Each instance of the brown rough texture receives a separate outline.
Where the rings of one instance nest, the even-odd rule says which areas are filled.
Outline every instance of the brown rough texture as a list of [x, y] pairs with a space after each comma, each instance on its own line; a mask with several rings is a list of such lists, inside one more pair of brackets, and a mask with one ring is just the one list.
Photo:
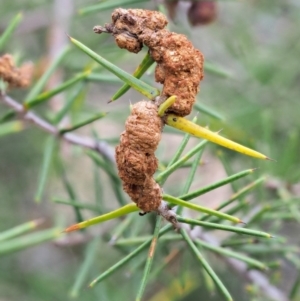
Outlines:
[[120, 48], [124, 48], [131, 52], [137, 53], [141, 50], [143, 44], [147, 46], [152, 57], [157, 63], [155, 74], [156, 81], [164, 85], [163, 87], [162, 96], [168, 97], [173, 95], [177, 95], [177, 101], [169, 108], [167, 112], [176, 114], [180, 116], [185, 116], [190, 114], [194, 103], [196, 94], [199, 92], [199, 84], [203, 77], [203, 63], [204, 59], [202, 53], [193, 47], [192, 43], [183, 35], [171, 32], [164, 28], [168, 23], [166, 18], [161, 12], [138, 9], [126, 9], [118, 8], [112, 13], [112, 24], [105, 24], [104, 28], [98, 26], [93, 30], [98, 33], [105, 32], [113, 33], [117, 44]]
[[[138, 9], [127, 9], [117, 8], [112, 15], [112, 23], [94, 27], [94, 32], [99, 34], [104, 32], [113, 34], [117, 45], [121, 48], [137, 54], [145, 44], [149, 49], [149, 53], [156, 62], [155, 79], [164, 86], [160, 99], [165, 99], [173, 95], [177, 96], [176, 102], [166, 111], [181, 116], [189, 115], [195, 101], [195, 97], [199, 90], [199, 84], [203, 76], [203, 55], [199, 50], [195, 49], [189, 40], [183, 35], [171, 32], [165, 29], [168, 22], [165, 16], [161, 12]], [[143, 212], [157, 211], [173, 223], [176, 219], [174, 214], [170, 214], [168, 207], [163, 209], [166, 214], [161, 213], [162, 193], [160, 186], [153, 180], [153, 175], [157, 169], [158, 163], [154, 153], [160, 141], [163, 122], [157, 113], [158, 109], [157, 105], [146, 101], [141, 101], [133, 106], [131, 114], [126, 121], [125, 130], [121, 135], [120, 144], [116, 149], [116, 159], [119, 175], [122, 180], [124, 189]]]
[[116, 159], [119, 175], [123, 183], [123, 188], [140, 209], [146, 212], [157, 210], [162, 200], [162, 194], [160, 186], [154, 181], [153, 176], [157, 168], [158, 163], [154, 153], [161, 139], [161, 133], [163, 125], [161, 118], [157, 115], [157, 105], [147, 101], [142, 101], [133, 105], [131, 114], [128, 118], [125, 125], [125, 130], [121, 135], [120, 144], [116, 148]]
[[31, 78], [33, 73], [33, 67], [31, 63], [26, 63], [24, 64], [19, 68], [16, 67], [12, 56], [8, 54], [6, 54], [0, 57], [0, 77], [3, 81], [7, 82], [10, 88], [14, 87], [25, 88], [29, 86], [31, 82]]

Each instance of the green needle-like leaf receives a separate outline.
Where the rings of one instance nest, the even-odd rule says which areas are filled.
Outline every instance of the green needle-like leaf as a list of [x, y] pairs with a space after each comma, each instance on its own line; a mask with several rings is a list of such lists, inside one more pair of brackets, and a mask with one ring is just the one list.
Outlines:
[[[135, 217], [134, 215], [129, 215], [131, 216], [126, 216], [126, 218], [117, 225], [113, 230], [111, 234], [111, 237], [110, 242], [113, 243], [121, 236], [126, 229], [128, 229], [129, 225], [131, 224]], [[141, 244], [143, 242], [142, 240]]]
[[177, 98], [178, 97], [174, 95], [172, 96], [171, 96], [164, 101], [164, 102], [159, 105], [158, 111], [158, 115], [159, 117], [163, 117], [165, 115], [167, 110], [176, 102]]
[[10, 240], [5, 241], [0, 243], [0, 256], [13, 253], [14, 252], [22, 250], [42, 243], [46, 241], [52, 240], [60, 236], [61, 234], [61, 229], [55, 228], [54, 228], [46, 230], [37, 232], [37, 233], [28, 234], [24, 236]]
[[75, 39], [70, 37], [71, 42], [81, 50], [101, 65], [114, 74], [133, 88], [148, 98], [152, 100], [153, 99], [160, 94], [159, 90], [147, 84], [121, 69], [105, 59], [96, 53], [80, 42]]
[[84, 86], [81, 82], [77, 87], [75, 87], [74, 91], [71, 95], [67, 100], [65, 105], [62, 108], [52, 119], [52, 120], [54, 124], [58, 124], [65, 116], [70, 110], [72, 106], [76, 101], [78, 96], [82, 90], [83, 90]]
[[260, 231], [249, 229], [238, 227], [226, 225], [221, 224], [217, 223], [206, 222], [193, 219], [185, 218], [178, 216], [177, 217], [177, 221], [185, 223], [197, 226], [196, 225], [213, 229], [217, 229], [227, 231], [248, 235], [267, 238], [272, 238], [272, 236], [268, 233]]
[[24, 129], [24, 125], [23, 122], [19, 121], [11, 121], [9, 122], [5, 122], [7, 123], [0, 124], [0, 137], [8, 135], [13, 133], [17, 133], [23, 130]]
[[78, 208], [83, 209], [85, 209], [99, 213], [99, 209], [98, 206], [91, 204], [87, 204], [83, 203], [73, 200], [70, 201], [61, 199], [59, 198], [53, 198], [52, 201], [58, 204], [62, 204], [67, 205]]
[[[247, 221], [247, 225], [253, 224], [253, 223], [258, 221], [263, 217], [265, 213], [270, 211], [271, 210], [271, 206], [269, 205], [264, 205], [262, 208]], [[277, 212], [276, 213], [277, 215]]]
[[[133, 76], [139, 79], [139, 78], [143, 77], [142, 76], [154, 62], [148, 51], [143, 60], [136, 70], [134, 71]], [[110, 101], [112, 101], [111, 102], [116, 100], [126, 93], [130, 88], [130, 85], [128, 84], [124, 84], [112, 97]]]
[[95, 152], [90, 150], [86, 150], [86, 154], [93, 160], [95, 164], [103, 169], [114, 181], [118, 181], [121, 182], [121, 181], [114, 169], [110, 166]]
[[98, 12], [105, 10], [106, 10], [119, 7], [123, 7], [126, 5], [131, 5], [137, 3], [146, 2], [146, 0], [116, 0], [112, 1], [105, 1], [102, 3], [101, 3], [94, 5], [85, 7], [79, 10], [78, 13], [81, 15], [85, 15]]
[[21, 21], [23, 16], [22, 17], [22, 13], [18, 13], [10, 22], [5, 30], [0, 37], [0, 50], [1, 52], [7, 42], [10, 38], [16, 28]]
[[[106, 278], [125, 264], [135, 257], [148, 246], [152, 243], [152, 238], [150, 238], [129, 254], [121, 259], [121, 260], [110, 268], [108, 269], [100, 275], [90, 283], [89, 287], [93, 287], [98, 283]], [[171, 229], [171, 225], [169, 224], [168, 224], [159, 231], [159, 236], [161, 236], [167, 232]]]
[[89, 124], [106, 116], [108, 114], [104, 113], [99, 113], [85, 120], [67, 128], [60, 129], [59, 132], [61, 134], [63, 134], [67, 132], [73, 131], [84, 126]]
[[80, 289], [85, 285], [85, 282], [90, 270], [94, 264], [94, 261], [96, 257], [97, 251], [99, 247], [99, 243], [100, 241], [99, 237], [96, 237], [90, 242], [86, 248], [84, 259], [84, 260], [76, 276], [76, 278], [73, 286], [69, 294], [71, 298], [77, 298], [79, 294]]
[[187, 230], [181, 229], [180, 232], [182, 236], [194, 254], [201, 264], [201, 265], [213, 280], [216, 285], [227, 301], [233, 301], [232, 297], [223, 283], [206, 260], [197, 248], [194, 243], [191, 239], [186, 231]]
[[[190, 170], [186, 181], [183, 189], [182, 194], [187, 194], [191, 186], [193, 181], [196, 174], [196, 171], [198, 167], [199, 163], [198, 163], [202, 155], [203, 151], [202, 149], [195, 157], [194, 160], [193, 164]], [[184, 207], [183, 206], [179, 206], [177, 209], [176, 213], [180, 215]]]
[[17, 226], [8, 230], [4, 231], [0, 233], [0, 240], [1, 242], [15, 237], [28, 232], [32, 230], [37, 228], [43, 221], [42, 219], [37, 219], [39, 220], [34, 220]]
[[0, 117], [0, 124], [5, 123], [5, 122], [10, 121], [15, 117], [16, 117], [16, 112], [12, 110], [8, 110], [5, 114]]
[[[130, 246], [143, 243], [147, 240], [153, 238], [153, 236], [149, 235], [145, 236], [132, 237], [124, 239], [119, 239], [115, 242], [114, 243], [115, 246]], [[162, 237], [160, 239], [161, 242], [166, 242], [177, 241], [181, 239], [181, 237], [177, 234], [173, 235], [171, 234], [169, 235], [165, 235]]]
[[[71, 183], [68, 178], [65, 170], [64, 165], [60, 157], [57, 157], [56, 164], [57, 162], [56, 168], [57, 166], [58, 171], [65, 189], [67, 192], [71, 202], [78, 199], [73, 185]], [[80, 222], [84, 220], [81, 213], [80, 208], [76, 206], [73, 206], [73, 207], [77, 222]]]
[[53, 61], [42, 76], [40, 78], [30, 90], [24, 101], [25, 103], [30, 100], [35, 98], [40, 94], [47, 83], [49, 79], [61, 62], [63, 60], [70, 50], [69, 46], [62, 49], [62, 50]]
[[[236, 200], [244, 196], [250, 192], [252, 190], [265, 181], [265, 177], [260, 177], [260, 178], [241, 189], [231, 196], [230, 199], [224, 202], [217, 206], [216, 210], [220, 210], [227, 206], [231, 204]], [[208, 217], [204, 217], [200, 220], [204, 220], [208, 219]]]
[[[175, 153], [168, 164], [167, 168], [165, 169], [164, 168], [163, 172], [167, 170], [168, 167], [169, 168], [179, 159], [183, 152], [191, 136], [189, 134], [185, 134], [184, 137]], [[166, 173], [165, 175], [156, 177], [156, 182], [158, 177], [161, 177], [159, 180], [159, 184], [162, 186], [163, 186], [168, 177], [169, 173]], [[197, 116], [195, 116], [192, 121], [196, 123], [197, 121]], [[180, 166], [183, 167], [184, 163]]]
[[150, 246], [146, 263], [144, 270], [143, 276], [138, 293], [136, 299], [136, 301], [141, 301], [149, 276], [153, 260], [157, 244], [160, 228], [161, 228], [162, 218], [161, 216], [157, 216], [156, 221], [155, 229], [153, 235], [152, 241]]
[[92, 151], [88, 150], [86, 152], [91, 159], [109, 175], [110, 180], [113, 190], [114, 193], [118, 201], [121, 206], [125, 205], [127, 202], [124, 196], [124, 194], [121, 181], [117, 174], [115, 170], [115, 168], [111, 162], [106, 161], [102, 160], [100, 156], [96, 153]]
[[215, 65], [215, 64], [205, 61], [204, 68], [206, 74], [207, 71], [207, 73], [218, 76], [224, 78], [233, 78], [233, 76], [231, 72], [224, 69], [220, 67]]
[[208, 192], [232, 182], [233, 181], [234, 181], [241, 178], [253, 173], [256, 170], [254, 169], [249, 169], [235, 174], [229, 177], [215, 183], [207, 186], [195, 191], [189, 193], [184, 195], [179, 196], [180, 199], [187, 201], [195, 198]]
[[263, 263], [255, 259], [253, 259], [244, 255], [225, 248], [221, 247], [214, 246], [203, 241], [199, 239], [197, 239], [196, 238], [195, 243], [201, 246], [212, 251], [229, 257], [235, 258], [246, 263], [251, 267], [253, 267], [264, 270], [267, 270], [267, 266]]
[[[216, 153], [218, 157], [221, 161], [225, 170], [227, 175], [229, 175], [233, 173], [233, 169], [229, 162], [229, 161], [226, 157], [224, 153], [220, 148]], [[237, 192], [239, 188], [238, 183], [236, 182], [231, 182], [231, 187], [234, 192]]]
[[225, 119], [226, 118], [219, 113], [208, 107], [201, 103], [197, 102], [194, 104], [194, 108], [198, 111], [205, 114], [218, 120], [224, 121]]
[[37, 98], [30, 99], [24, 102], [24, 107], [27, 109], [31, 108], [50, 99], [52, 97], [71, 87], [73, 85], [79, 82], [84, 80], [89, 75], [91, 71], [89, 70], [77, 75], [71, 79], [65, 82], [59, 86], [52, 90], [48, 91], [45, 92], [36, 97]]
[[273, 246], [268, 244], [265, 245], [253, 244], [251, 245], [245, 245], [240, 247], [239, 250], [243, 252], [246, 252], [251, 254], [260, 255], [265, 255], [270, 256], [270, 254], [277, 253], [285, 254], [288, 253], [299, 253], [300, 250], [299, 247], [293, 246], [281, 245], [277, 245]]
[[44, 191], [46, 183], [50, 168], [54, 151], [54, 150], [56, 146], [56, 137], [54, 136], [50, 136], [46, 141], [44, 153], [43, 160], [39, 177], [38, 188], [35, 196], [35, 200], [36, 202], [40, 202], [42, 198]]
[[163, 194], [163, 200], [170, 202], [173, 205], [177, 205], [192, 209], [196, 211], [197, 211], [211, 215], [217, 216], [218, 218], [225, 219], [231, 221], [235, 223], [241, 223], [242, 221], [238, 218], [209, 208], [198, 205], [184, 201], [182, 200], [169, 195]]
[[298, 266], [297, 273], [297, 277], [296, 277], [293, 285], [289, 295], [290, 300], [297, 300], [296, 297], [298, 294], [300, 286], [300, 270]]
[[70, 232], [86, 228], [90, 226], [104, 222], [113, 219], [115, 219], [124, 215], [126, 215], [130, 213], [135, 212], [141, 210], [133, 203], [131, 203], [126, 205], [108, 213], [93, 218], [73, 225], [64, 230], [64, 232]]
[[195, 177], [196, 172], [198, 168], [200, 159], [201, 159], [203, 153], [203, 149], [199, 151], [195, 156], [192, 166], [190, 170], [183, 189], [182, 194], [186, 194], [189, 191]]
[[157, 183], [161, 184], [161, 181], [165, 181], [167, 177], [171, 174], [177, 169], [181, 166], [194, 155], [199, 151], [203, 149], [207, 142], [205, 139], [204, 141], [202, 141], [195, 147], [191, 150], [185, 155], [180, 159], [178, 160], [172, 165], [158, 175], [155, 179]]
[[101, 73], [91, 73], [86, 79], [86, 80], [91, 82], [95, 82], [115, 84], [122, 83], [122, 80], [121, 80], [117, 77], [113, 75], [109, 75]]
[[257, 238], [244, 238], [232, 239], [230, 236], [229, 240], [227, 240], [224, 242], [222, 242], [222, 247], [232, 247], [241, 245], [252, 244], [257, 243]]
[[94, 164], [93, 169], [93, 180], [94, 188], [95, 202], [97, 205], [98, 210], [101, 214], [107, 211], [105, 207], [105, 205], [103, 193], [103, 185], [102, 181], [100, 177], [100, 172], [98, 167]]

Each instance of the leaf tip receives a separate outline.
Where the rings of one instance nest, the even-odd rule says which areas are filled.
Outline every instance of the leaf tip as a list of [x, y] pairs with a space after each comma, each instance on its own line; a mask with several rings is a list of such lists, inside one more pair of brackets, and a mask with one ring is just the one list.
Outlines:
[[88, 289], [92, 289], [94, 286], [96, 281], [94, 280], [88, 285]]
[[269, 161], [278, 162], [274, 159], [270, 158], [266, 156], [265, 155], [265, 159]]
[[75, 224], [63, 230], [62, 233], [68, 233], [70, 232], [79, 230], [80, 228], [79, 224]]

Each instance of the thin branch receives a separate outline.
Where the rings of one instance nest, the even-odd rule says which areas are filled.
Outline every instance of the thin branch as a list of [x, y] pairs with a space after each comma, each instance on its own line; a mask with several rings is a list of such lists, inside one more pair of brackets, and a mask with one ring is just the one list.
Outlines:
[[[254, 270], [248, 270], [248, 266], [245, 263], [229, 257], [223, 256], [222, 260], [226, 263], [236, 272], [242, 276], [245, 280], [250, 282], [258, 286], [265, 296], [275, 301], [289, 301], [289, 299], [284, 292], [279, 289], [271, 284], [268, 278], [261, 272]], [[199, 238], [215, 246], [220, 246], [219, 241], [213, 236], [202, 231], [200, 227], [195, 227], [190, 233], [192, 239]]]
[[4, 94], [0, 93], [0, 100], [6, 105], [15, 111], [19, 115], [21, 119], [34, 124], [46, 132], [61, 138], [69, 143], [77, 145], [94, 150], [98, 152], [106, 158], [112, 162], [115, 162], [115, 158], [113, 149], [106, 142], [100, 141], [96, 141], [88, 137], [84, 137], [76, 135], [72, 133], [67, 133], [60, 136], [59, 130], [54, 126], [43, 119], [31, 111], [27, 112], [23, 106], [23, 105], [19, 103], [10, 97]]

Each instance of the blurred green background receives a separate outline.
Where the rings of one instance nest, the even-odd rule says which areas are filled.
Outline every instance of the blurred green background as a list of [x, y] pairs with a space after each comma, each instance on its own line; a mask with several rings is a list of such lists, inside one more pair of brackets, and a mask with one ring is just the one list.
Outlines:
[[[214, 1], [218, 13], [216, 18], [211, 24], [193, 27], [188, 23], [187, 12], [190, 2], [184, 1], [179, 3], [174, 21], [170, 25], [171, 30], [186, 34], [203, 53], [208, 66], [197, 101], [223, 117], [222, 121], [200, 112], [199, 123], [215, 130], [223, 129], [222, 133], [231, 139], [257, 149], [278, 162], [259, 161], [222, 149], [223, 154], [234, 172], [247, 168], [260, 167], [254, 178], [267, 174], [268, 180], [264, 188], [276, 194], [282, 187], [295, 197], [300, 196], [300, 142], [298, 138], [300, 126], [300, 2], [296, 0], [278, 0], [224, 1]], [[98, 1], [65, 1], [1, 0], [0, 19], [0, 33], [18, 12], [23, 11], [23, 20], [6, 47], [6, 52], [12, 53], [21, 61], [31, 60], [37, 65], [36, 78], [40, 76], [47, 61], [60, 46], [67, 43], [66, 32], [127, 71], [132, 73], [145, 53], [134, 55], [116, 48], [112, 37], [106, 36], [96, 36], [92, 30], [94, 25], [102, 25], [110, 21], [111, 9], [82, 16], [76, 12]], [[24, 131], [12, 135], [0, 137], [0, 231], [39, 217], [45, 218], [44, 228], [56, 225], [66, 226], [75, 221], [73, 210], [65, 206], [56, 204], [51, 201], [54, 196], [63, 197], [67, 195], [55, 168], [51, 168], [42, 202], [37, 204], [34, 200], [47, 135], [29, 124]], [[0, 258], [0, 301], [31, 300], [69, 300], [75, 277], [84, 255], [87, 238], [79, 234], [55, 243], [51, 242]], [[131, 91], [115, 103], [107, 104], [108, 100], [121, 84], [98, 83], [90, 84], [84, 99], [84, 106], [79, 100], [72, 112], [73, 119], [80, 118], [94, 111], [109, 112], [107, 118], [83, 129], [79, 130], [80, 134], [92, 136], [92, 129], [102, 138], [106, 138], [116, 144], [129, 111], [129, 101], [134, 102], [142, 98], [139, 94]], [[205, 276], [201, 276], [187, 253], [159, 277], [160, 283], [153, 281], [147, 292], [148, 300], [220, 300], [220, 296], [208, 296]], [[133, 300], [143, 271], [135, 269], [140, 263], [139, 258], [92, 290], [82, 289], [79, 300]], [[63, 145], [61, 150], [69, 179], [81, 200], [94, 200], [93, 177], [93, 167], [90, 160], [82, 156], [83, 151]], [[119, 259], [123, 251], [114, 249], [102, 240], [93, 267], [90, 279]], [[57, 75], [63, 81], [90, 62], [87, 56], [73, 49], [61, 65], [61, 74]], [[219, 267], [222, 279], [240, 300], [267, 300], [246, 293], [234, 274], [220, 260]], [[222, 174], [220, 165], [216, 164], [220, 147], [210, 145], [206, 152], [208, 174], [199, 174], [208, 184], [215, 179], [214, 175]], [[180, 141], [168, 130], [158, 151], [158, 157], [166, 159]], [[285, 267], [274, 283], [283, 289], [290, 289], [296, 273], [291, 264], [287, 263]], [[177, 278], [184, 282], [182, 287], [193, 287], [185, 293], [166, 299], [155, 294], [165, 288], [171, 289]], [[295, 221], [284, 224], [281, 232], [289, 237], [289, 241], [298, 244], [299, 224]], [[105, 185], [104, 197], [106, 209], [115, 209], [117, 204], [105, 176], [100, 173], [101, 182]], [[58, 101], [48, 105], [43, 105], [37, 109], [38, 113], [47, 118], [60, 106]], [[156, 1], [143, 1], [129, 6], [156, 9]], [[97, 234], [109, 233], [112, 222], [92, 230]], [[174, 192], [178, 191], [177, 177], [167, 184], [167, 190]], [[21, 102], [24, 91], [13, 91], [9, 94]], [[159, 267], [163, 260], [158, 254], [154, 267]], [[169, 251], [162, 246], [159, 254], [167, 255]], [[153, 83], [153, 76], [147, 74], [146, 81]], [[6, 112], [6, 107], [0, 104], [0, 112]], [[191, 279], [202, 279], [195, 285]], [[168, 151], [169, 143], [173, 143], [174, 147]], [[185, 273], [189, 270], [190, 274], [185, 279]], [[85, 219], [93, 215], [85, 213]], [[260, 197], [265, 194], [261, 188]], [[111, 76], [106, 70], [102, 73]]]

